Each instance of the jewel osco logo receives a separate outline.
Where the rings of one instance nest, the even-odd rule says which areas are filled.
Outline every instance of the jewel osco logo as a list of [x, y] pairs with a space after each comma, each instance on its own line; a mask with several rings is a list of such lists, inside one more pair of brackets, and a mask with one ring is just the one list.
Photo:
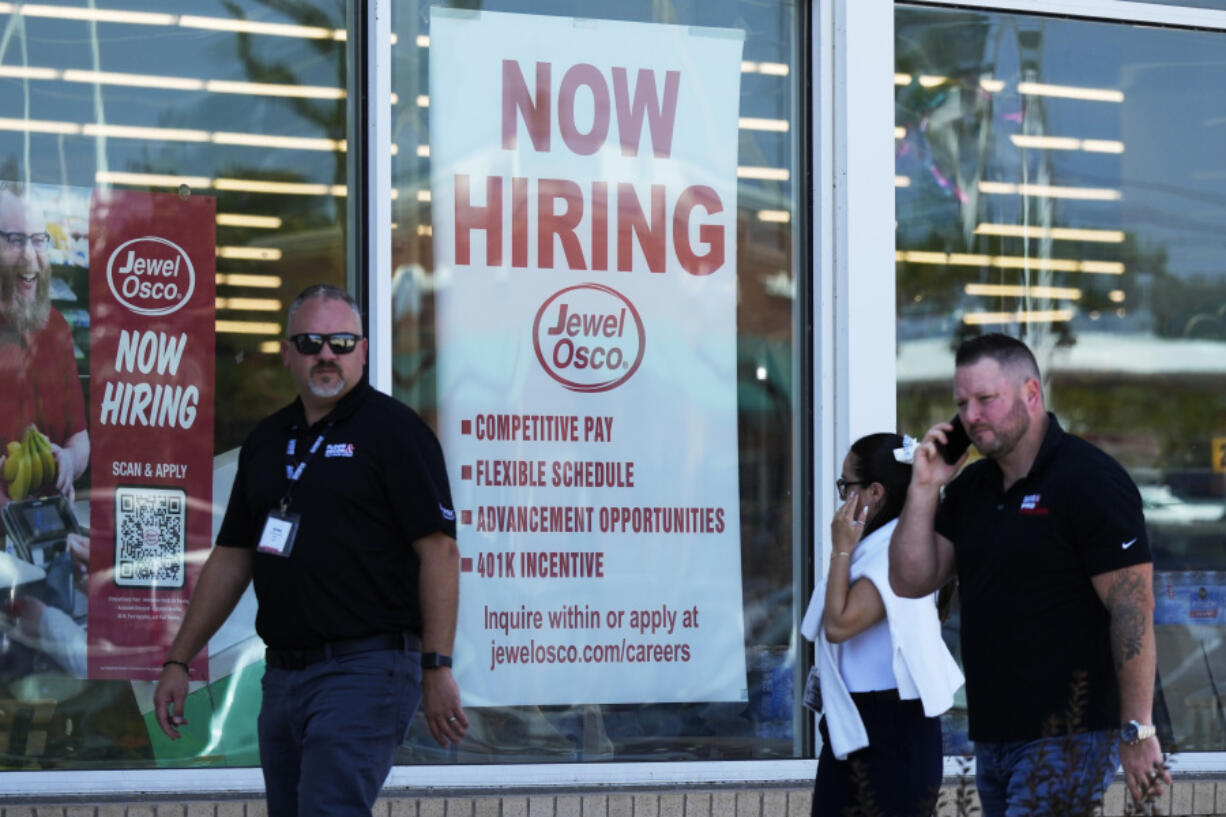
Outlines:
[[166, 239], [154, 236], [146, 236], [124, 242], [112, 252], [107, 262], [106, 275], [109, 288], [116, 299], [134, 313], [149, 316], [165, 315], [175, 312], [189, 301], [194, 290], [195, 280], [194, 269], [188, 254], [176, 244]]
[[548, 374], [569, 390], [581, 392], [600, 392], [615, 388], [630, 378], [642, 362], [646, 341], [643, 323], [632, 302], [618, 291], [600, 284], [585, 283], [560, 290], [549, 297], [536, 312], [533, 328], [533, 339], [537, 359]]

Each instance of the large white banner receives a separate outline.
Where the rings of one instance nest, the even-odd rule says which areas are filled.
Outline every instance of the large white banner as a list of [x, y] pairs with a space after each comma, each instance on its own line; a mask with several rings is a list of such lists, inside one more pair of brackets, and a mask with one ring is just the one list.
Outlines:
[[736, 385], [736, 173], [742, 32], [729, 30], [432, 8], [429, 117], [438, 307], [440, 422], [457, 511], [463, 568], [455, 669], [467, 705], [543, 704], [745, 700], [746, 694], [741, 588]]

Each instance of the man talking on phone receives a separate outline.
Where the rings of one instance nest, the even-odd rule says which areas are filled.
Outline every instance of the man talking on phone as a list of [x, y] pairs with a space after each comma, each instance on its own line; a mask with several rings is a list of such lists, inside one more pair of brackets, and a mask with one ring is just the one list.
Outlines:
[[298, 399], [259, 423], [243, 445], [225, 518], [168, 655], [155, 694], [156, 717], [169, 738], [179, 738], [191, 660], [223, 623], [253, 578], [258, 605], [256, 628], [268, 647], [258, 734], [269, 816], [343, 815], [368, 817], [420, 702], [432, 736], [443, 745], [459, 743], [469, 727], [450, 668], [457, 612], [459, 561], [452, 504], [441, 448], [433, 432], [411, 409], [370, 387], [363, 374], [368, 349], [358, 308], [349, 293], [330, 285], [315, 285], [302, 292], [290, 305], [282, 356], [298, 390]]
[[976, 746], [976, 780], [984, 817], [1015, 817], [1053, 812], [1085, 813], [1102, 798], [1120, 761], [1134, 799], [1159, 795], [1170, 780], [1151, 718], [1156, 659], [1153, 625], [1152, 566], [1138, 489], [1123, 468], [1102, 450], [1065, 431], [1046, 408], [1038, 366], [1027, 345], [1004, 334], [988, 334], [965, 341], [956, 352], [954, 391], [959, 419], [983, 458], [956, 475], [965, 455], [948, 462], [940, 454], [954, 425], [943, 422], [928, 430], [916, 452], [908, 497], [890, 546], [890, 580], [897, 594], [916, 598], [933, 592], [957, 574], [961, 604], [961, 635], [970, 735]]

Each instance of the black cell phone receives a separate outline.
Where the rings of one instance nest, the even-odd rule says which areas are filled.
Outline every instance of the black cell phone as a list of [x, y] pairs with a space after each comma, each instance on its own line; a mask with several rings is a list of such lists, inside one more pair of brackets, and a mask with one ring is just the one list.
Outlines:
[[947, 464], [955, 464], [967, 450], [971, 442], [971, 440], [957, 414], [951, 420], [953, 427], [952, 431], [945, 432], [948, 442], [944, 444], [937, 442], [937, 449]]

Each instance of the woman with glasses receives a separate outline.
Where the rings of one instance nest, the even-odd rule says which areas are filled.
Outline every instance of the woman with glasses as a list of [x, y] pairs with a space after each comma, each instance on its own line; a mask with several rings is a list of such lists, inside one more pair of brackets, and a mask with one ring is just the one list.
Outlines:
[[904, 447], [900, 435], [879, 433], [856, 440], [845, 458], [836, 485], [841, 503], [831, 522], [830, 563], [811, 600], [802, 625], [802, 633], [815, 643], [818, 697], [806, 692], [807, 704], [813, 697], [823, 714], [819, 727], [822, 741], [811, 813], [815, 815], [873, 814], [892, 817], [930, 815], [934, 809], [942, 776], [942, 742], [939, 715], [951, 707], [964, 678], [941, 637], [935, 594], [921, 599], [904, 599], [891, 592], [888, 576], [888, 544], [905, 500], [912, 466], [898, 461], [894, 452]]

